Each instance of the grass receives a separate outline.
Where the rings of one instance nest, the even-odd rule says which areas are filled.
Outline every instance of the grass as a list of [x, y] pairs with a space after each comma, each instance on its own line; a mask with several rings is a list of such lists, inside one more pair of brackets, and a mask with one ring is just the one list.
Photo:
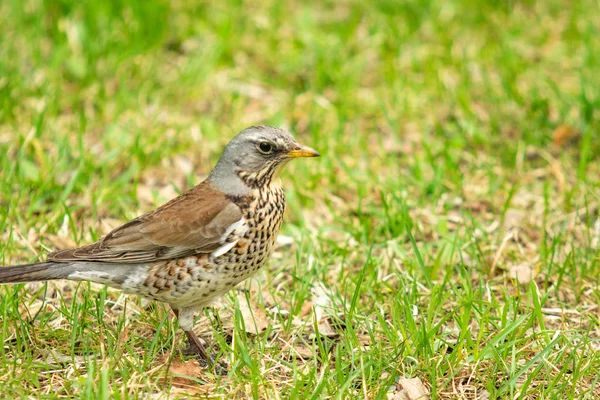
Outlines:
[[185, 340], [166, 308], [96, 285], [61, 282], [0, 287], [0, 389], [6, 398], [120, 398], [197, 396], [271, 398], [392, 398], [401, 394], [400, 378], [419, 378], [433, 398], [592, 399], [600, 397], [600, 216], [600, 35], [600, 9], [597, 1], [427, 1], [237, 2], [25, 0], [0, 2], [0, 262], [4, 265], [37, 261], [50, 250], [91, 242], [119, 224], [157, 206], [201, 180], [209, 172], [227, 141], [238, 131], [255, 123], [289, 127], [300, 141], [322, 151], [322, 159], [290, 164], [284, 177], [289, 204], [280, 244], [268, 268], [200, 316], [196, 329], [231, 366], [227, 376], [215, 376], [181, 353]]

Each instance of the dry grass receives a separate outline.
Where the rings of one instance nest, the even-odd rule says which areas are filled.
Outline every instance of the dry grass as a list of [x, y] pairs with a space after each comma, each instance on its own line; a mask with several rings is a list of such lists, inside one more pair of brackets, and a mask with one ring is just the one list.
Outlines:
[[0, 287], [0, 388], [7, 397], [146, 398], [210, 397], [411, 399], [425, 388], [433, 399], [519, 398], [599, 398], [600, 336], [600, 213], [599, 68], [598, 7], [591, 1], [510, 3], [467, 2], [341, 3], [245, 2], [240, 5], [150, 1], [138, 4], [46, 2], [32, 1], [0, 4], [0, 154], [0, 227], [0, 259], [4, 265], [34, 261], [50, 250], [91, 242], [127, 219], [154, 208], [204, 178], [230, 136], [248, 125], [265, 123], [289, 127], [299, 139], [324, 153], [319, 162], [292, 164], [284, 177], [289, 207], [280, 241], [269, 267], [198, 318], [196, 330], [230, 366], [228, 375], [217, 376], [183, 353], [184, 339], [166, 308], [98, 285], [58, 282]]

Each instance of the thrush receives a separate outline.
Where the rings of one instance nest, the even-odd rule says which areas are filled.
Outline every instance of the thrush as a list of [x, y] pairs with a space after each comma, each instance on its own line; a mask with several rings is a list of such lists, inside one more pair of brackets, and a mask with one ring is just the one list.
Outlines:
[[289, 160], [300, 157], [316, 157], [320, 154], [313, 149], [299, 144], [286, 130], [270, 126], [257, 126], [245, 129], [230, 141], [212, 172], [203, 182], [153, 211], [138, 217], [113, 230], [97, 242], [78, 248], [61, 250], [49, 254], [45, 262], [0, 268], [0, 283], [17, 283], [63, 279], [101, 283], [128, 293], [169, 304], [178, 318], [179, 324], [200, 356], [211, 364], [210, 356], [193, 330], [195, 314], [238, 284], [257, 272], [270, 257], [285, 212], [285, 198], [279, 174]]

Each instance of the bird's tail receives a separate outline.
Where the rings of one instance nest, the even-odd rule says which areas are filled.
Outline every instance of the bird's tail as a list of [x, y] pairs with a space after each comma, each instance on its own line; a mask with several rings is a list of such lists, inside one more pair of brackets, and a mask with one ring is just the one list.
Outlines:
[[72, 265], [69, 263], [41, 262], [39, 263], [5, 267], [0, 267], [0, 284], [9, 283], [19, 283], [51, 280], [67, 278], [73, 271]]

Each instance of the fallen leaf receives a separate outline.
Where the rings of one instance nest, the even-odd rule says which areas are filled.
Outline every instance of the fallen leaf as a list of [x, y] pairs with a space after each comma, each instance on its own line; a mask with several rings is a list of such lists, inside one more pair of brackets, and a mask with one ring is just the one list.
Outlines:
[[[253, 300], [260, 296], [259, 299], [262, 298], [260, 302], [262, 304], [266, 307], [276, 304], [276, 302], [271, 293], [268, 287], [263, 283], [262, 284], [257, 280], [248, 280], [250, 281], [245, 283], [245, 288], [250, 291], [250, 299]], [[245, 296], [241, 296], [244, 298], [245, 300]]]
[[[200, 393], [206, 388], [199, 384], [196, 380], [203, 373], [203, 369], [195, 358], [185, 361], [172, 360], [168, 366], [168, 374], [172, 379], [172, 383], [173, 389], [177, 388], [179, 393], [185, 393], [189, 395], [195, 395]], [[164, 364], [168, 363], [168, 356], [164, 355], [159, 361], [159, 364]]]
[[490, 395], [488, 391], [485, 389], [483, 389], [478, 395], [477, 400], [488, 400], [490, 399]]
[[313, 286], [311, 291], [314, 308], [315, 317], [317, 321], [317, 328], [320, 335], [328, 337], [333, 337], [338, 335], [331, 325], [329, 318], [326, 314], [332, 306], [330, 291], [320, 282]]
[[315, 315], [318, 321], [324, 318], [325, 313], [331, 306], [331, 300], [329, 294], [329, 290], [320, 282], [319, 282], [313, 286], [311, 290], [312, 298], [312, 302], [314, 305], [314, 309]]
[[419, 378], [401, 378], [396, 385], [397, 391], [392, 393], [388, 393], [388, 399], [393, 400], [425, 400], [430, 399], [429, 393], [428, 391]]
[[553, 143], [558, 146], [564, 146], [572, 142], [579, 137], [579, 132], [570, 126], [565, 124], [561, 124], [552, 132]]
[[521, 284], [528, 284], [535, 275], [535, 269], [531, 264], [527, 263], [518, 264], [511, 266], [508, 270], [508, 276], [513, 279], [518, 281]]
[[309, 348], [302, 344], [297, 344], [291, 345], [286, 343], [282, 348], [282, 351], [290, 354], [290, 355], [294, 354], [298, 357], [305, 359], [309, 359], [314, 357], [313, 351]]
[[338, 336], [338, 332], [334, 330], [334, 329], [329, 321], [329, 319], [321, 319], [323, 320], [319, 321], [317, 326], [319, 333], [321, 336], [330, 337], [334, 337]]
[[237, 297], [240, 311], [242, 315], [246, 332], [255, 335], [266, 330], [270, 323], [264, 309], [257, 307], [253, 304], [249, 304], [252, 300], [247, 299], [244, 293], [238, 293]]
[[172, 361], [168, 372], [172, 375], [179, 375], [183, 376], [174, 378], [174, 381], [178, 380], [187, 382], [190, 380], [184, 377], [197, 378], [202, 372], [202, 368], [196, 359], [191, 359], [183, 362], [177, 361]]
[[312, 310], [313, 306], [313, 304], [311, 300], [305, 300], [304, 303], [303, 303], [299, 313], [299, 316], [304, 317], [310, 314]]

